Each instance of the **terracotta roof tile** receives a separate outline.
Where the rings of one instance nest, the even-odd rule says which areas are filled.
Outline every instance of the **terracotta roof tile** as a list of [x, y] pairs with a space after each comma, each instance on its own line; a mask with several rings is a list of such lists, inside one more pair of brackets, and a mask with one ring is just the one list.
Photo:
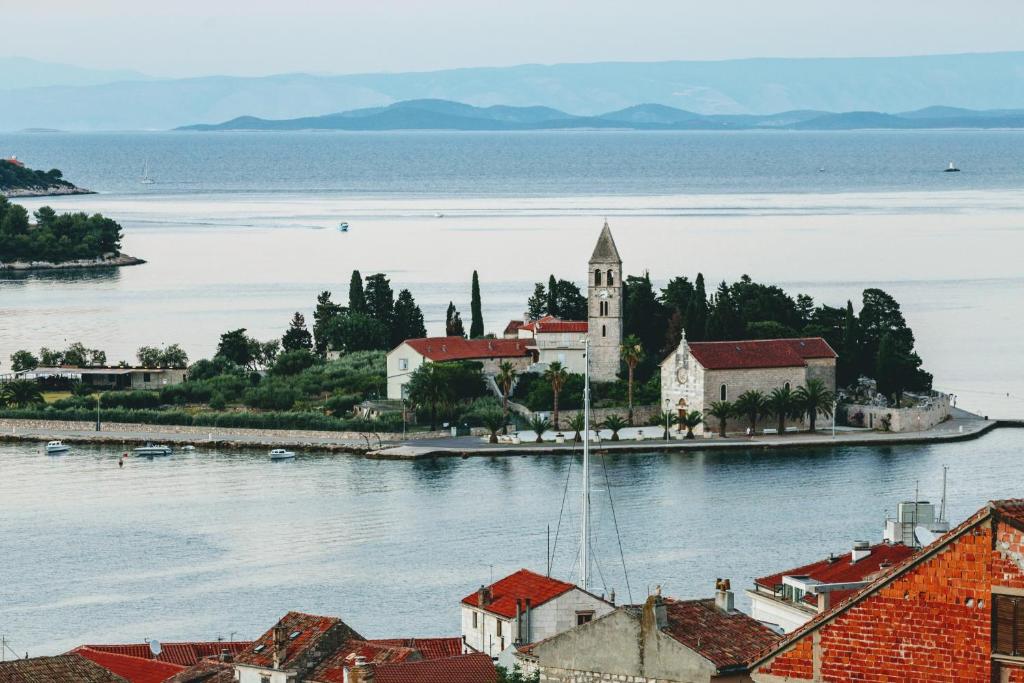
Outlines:
[[169, 642], [161, 643], [161, 653], [154, 657], [148, 644], [144, 643], [112, 644], [89, 644], [81, 646], [92, 650], [132, 656], [147, 659], [154, 659], [164, 662], [186, 666], [190, 666], [207, 657], [218, 656], [222, 650], [226, 650], [232, 655], [236, 655], [252, 645], [251, 641], [187, 641], [183, 642]]
[[372, 639], [366, 642], [382, 645], [411, 648], [420, 652], [423, 658], [428, 660], [456, 656], [462, 654], [462, 639], [458, 636], [452, 637], [416, 638]]
[[79, 647], [72, 652], [86, 658], [132, 683], [161, 683], [170, 677], [183, 670], [184, 666], [151, 659], [96, 650], [86, 647]]
[[281, 668], [286, 668], [309, 647], [314, 646], [323, 634], [333, 627], [342, 623], [339, 618], [313, 615], [296, 612], [289, 612], [281, 620], [254, 642], [252, 646], [241, 652], [235, 659], [235, 663], [268, 668], [273, 665], [273, 639], [274, 629], [279, 626], [283, 627], [288, 640], [284, 659], [281, 663]]
[[549, 315], [522, 325], [520, 329], [534, 332], [534, 334], [555, 333], [584, 333], [588, 331], [588, 321], [568, 321]]
[[498, 675], [491, 657], [483, 653], [473, 653], [454, 657], [399, 664], [376, 666], [374, 673], [374, 683], [497, 683]]
[[576, 587], [576, 585], [537, 574], [526, 569], [522, 569], [496, 582], [489, 587], [491, 598], [490, 602], [482, 606], [478, 604], [478, 592], [475, 591], [461, 600], [463, 604], [480, 608], [507, 618], [514, 618], [516, 613], [516, 601], [530, 599], [532, 608], [536, 608], [552, 599], [570, 591]]
[[203, 660], [166, 680], [164, 683], [229, 683], [234, 681], [234, 669], [233, 664], [214, 660]]
[[77, 654], [65, 654], [57, 656], [14, 660], [0, 663], [0, 683], [127, 683], [126, 679]]
[[428, 338], [408, 339], [403, 342], [433, 362], [495, 358], [504, 358], [521, 357], [530, 355], [528, 348], [529, 340], [511, 339], [476, 339], [470, 340], [460, 337], [434, 337]]
[[739, 611], [726, 613], [716, 607], [714, 599], [679, 601], [665, 598], [668, 627], [662, 629], [664, 633], [713, 662], [719, 671], [735, 667], [743, 667], [756, 655], [779, 640], [779, 636], [756, 620]]
[[503, 333], [506, 335], [510, 335], [518, 332], [519, 329], [524, 326], [524, 321], [520, 320], [510, 320], [506, 326]]
[[817, 338], [702, 342], [690, 342], [688, 346], [693, 357], [706, 369], [712, 370], [787, 367], [804, 367], [808, 359], [837, 358], [836, 354], [824, 339]]

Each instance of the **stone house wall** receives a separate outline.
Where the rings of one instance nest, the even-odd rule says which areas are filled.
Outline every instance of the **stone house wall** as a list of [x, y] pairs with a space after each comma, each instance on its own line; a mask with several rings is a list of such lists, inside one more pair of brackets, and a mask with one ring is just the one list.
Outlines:
[[[943, 394], [932, 399], [932, 405], [925, 407], [898, 408], [860, 404], [850, 404], [839, 407], [838, 420], [851, 426], [862, 426], [885, 432], [884, 420], [888, 419], [890, 423], [888, 431], [896, 433], [903, 432], [914, 432], [927, 430], [949, 419], [951, 403], [948, 395]], [[855, 425], [852, 420], [857, 413], [863, 413], [863, 424]]]

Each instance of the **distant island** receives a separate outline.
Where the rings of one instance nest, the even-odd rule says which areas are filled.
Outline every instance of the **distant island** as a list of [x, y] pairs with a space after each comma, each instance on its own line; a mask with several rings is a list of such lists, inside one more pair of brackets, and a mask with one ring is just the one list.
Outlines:
[[83, 194], [92, 194], [91, 191], [76, 186], [63, 178], [62, 172], [58, 169], [43, 171], [30, 169], [22, 162], [15, 157], [0, 159], [0, 197], [20, 197]]
[[895, 114], [866, 111], [836, 113], [816, 110], [797, 110], [765, 115], [706, 115], [659, 104], [643, 104], [594, 116], [580, 116], [544, 106], [521, 107], [500, 105], [481, 107], [447, 100], [421, 99], [398, 102], [387, 106], [358, 109], [319, 116], [275, 120], [244, 116], [217, 124], [195, 124], [175, 129], [187, 131], [283, 131], [316, 130], [379, 131], [394, 130], [442, 130], [489, 131], [592, 129], [664, 130], [820, 130], [971, 128], [975, 129], [1024, 128], [1024, 109], [976, 110], [939, 106]]
[[42, 207], [33, 214], [36, 223], [32, 223], [25, 208], [0, 196], [0, 271], [107, 267], [141, 264], [145, 261], [120, 253], [122, 233], [121, 226], [116, 222], [99, 214], [72, 213], [58, 214], [50, 207]]

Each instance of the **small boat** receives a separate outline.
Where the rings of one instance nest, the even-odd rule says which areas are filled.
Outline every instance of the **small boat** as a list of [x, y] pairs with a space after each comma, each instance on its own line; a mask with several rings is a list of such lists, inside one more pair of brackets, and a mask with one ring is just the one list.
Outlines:
[[280, 448], [277, 448], [270, 451], [269, 456], [272, 461], [293, 459], [297, 456], [295, 452]]
[[195, 451], [195, 446], [190, 444], [186, 444], [188, 445], [181, 446], [181, 450], [184, 451], [188, 452]]
[[443, 218], [444, 216], [444, 214], [440, 212], [437, 212], [434, 214], [435, 218]]
[[338, 231], [341, 232], [348, 232], [349, 228], [349, 224], [348, 223], [343, 221], [339, 223], [338, 227]]
[[71, 448], [58, 440], [48, 442], [45, 448], [47, 454], [56, 454], [68, 452]]
[[171, 455], [172, 451], [171, 447], [164, 445], [159, 445], [147, 444], [147, 445], [134, 448], [133, 451], [137, 456], [167, 456]]
[[149, 175], [149, 170], [148, 159], [144, 164], [144, 165], [140, 179], [140, 183], [145, 185], [154, 184], [155, 180]]
[[948, 167], [944, 169], [944, 172], [960, 172], [960, 169], [955, 165], [953, 161], [950, 161]]

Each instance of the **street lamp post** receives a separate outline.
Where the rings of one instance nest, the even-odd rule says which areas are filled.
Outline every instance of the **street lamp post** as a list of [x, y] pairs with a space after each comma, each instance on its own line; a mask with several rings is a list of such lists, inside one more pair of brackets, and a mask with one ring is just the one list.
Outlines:
[[665, 433], [664, 437], [666, 441], [670, 441], [670, 423], [669, 419], [670, 411], [670, 406], [671, 402], [669, 398], [665, 398], [665, 417], [664, 421], [665, 429]]
[[833, 399], [832, 406], [832, 438], [835, 439], [836, 433], [836, 421], [837, 401]]
[[101, 394], [97, 392], [96, 399], [96, 416], [95, 431], [100, 432], [101, 430], [100, 404]]

